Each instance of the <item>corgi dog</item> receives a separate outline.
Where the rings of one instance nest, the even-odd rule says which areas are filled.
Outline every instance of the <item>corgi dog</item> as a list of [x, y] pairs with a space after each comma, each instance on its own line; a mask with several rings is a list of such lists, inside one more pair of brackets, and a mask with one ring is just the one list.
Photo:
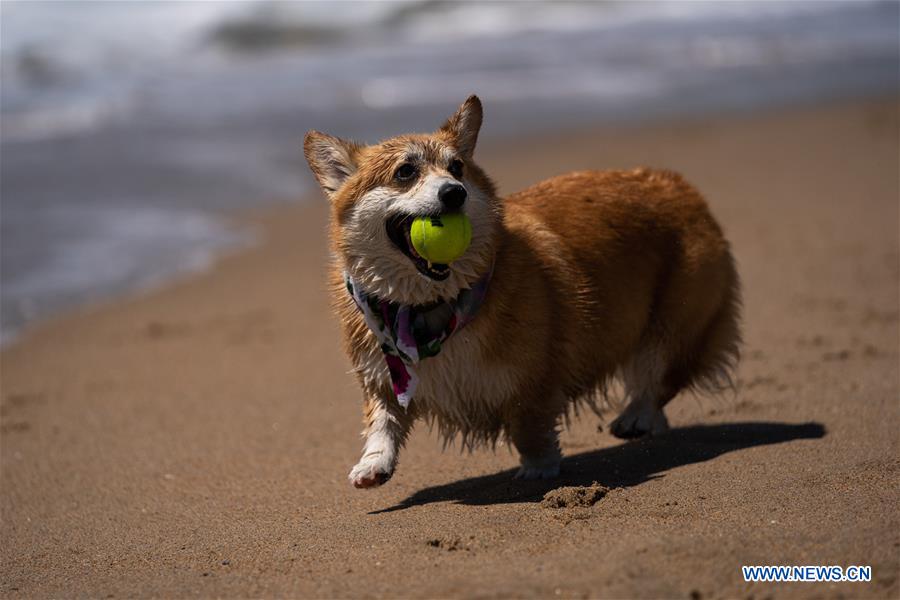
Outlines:
[[[611, 378], [620, 377], [628, 403], [609, 428], [620, 439], [660, 434], [669, 428], [663, 407], [682, 390], [718, 391], [731, 385], [740, 347], [740, 285], [727, 240], [701, 195], [678, 174], [666, 170], [582, 171], [554, 177], [500, 199], [490, 178], [473, 159], [483, 115], [480, 99], [471, 95], [435, 133], [398, 136], [368, 147], [311, 130], [305, 137], [304, 151], [312, 172], [331, 203], [330, 234], [334, 260], [330, 282], [333, 305], [342, 326], [345, 346], [364, 395], [364, 450], [348, 477], [357, 489], [378, 486], [392, 478], [400, 452], [416, 419], [424, 419], [448, 441], [459, 438], [467, 449], [503, 440], [512, 444], [520, 455], [519, 479], [554, 478], [560, 470], [559, 427], [581, 403], [596, 410]], [[434, 264], [421, 256], [410, 241], [410, 224], [415, 217], [436, 216], [461, 212], [470, 222], [471, 239], [464, 254], [450, 264]]]

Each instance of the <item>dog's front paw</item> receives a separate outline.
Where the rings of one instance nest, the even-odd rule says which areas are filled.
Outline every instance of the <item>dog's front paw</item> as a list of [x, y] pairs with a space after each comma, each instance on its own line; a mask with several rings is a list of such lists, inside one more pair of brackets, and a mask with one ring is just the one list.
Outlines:
[[560, 468], [558, 464], [553, 466], [545, 466], [541, 467], [537, 466], [530, 466], [522, 465], [518, 470], [514, 477], [515, 479], [522, 480], [554, 479], [559, 476]]
[[621, 415], [611, 423], [610, 430], [613, 435], [622, 439], [630, 439], [642, 437], [646, 435], [659, 435], [669, 430], [669, 424], [663, 411], [654, 407], [630, 404]]
[[557, 449], [557, 451], [536, 459], [530, 458], [522, 457], [521, 461], [521, 465], [514, 477], [515, 479], [524, 480], [553, 479], [559, 476], [561, 457]]
[[394, 468], [393, 462], [389, 457], [384, 454], [370, 454], [363, 457], [358, 464], [353, 467], [348, 477], [352, 485], [357, 488], [368, 488], [380, 486], [388, 481], [393, 474]]

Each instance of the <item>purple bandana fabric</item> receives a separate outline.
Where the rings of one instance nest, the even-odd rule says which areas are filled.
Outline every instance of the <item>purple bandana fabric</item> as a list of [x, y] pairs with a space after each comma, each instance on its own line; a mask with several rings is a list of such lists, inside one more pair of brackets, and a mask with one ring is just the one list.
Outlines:
[[407, 408], [413, 397], [419, 380], [414, 366], [423, 359], [437, 355], [440, 351], [442, 343], [472, 320], [483, 302], [491, 276], [490, 271], [471, 288], [461, 291], [455, 300], [420, 306], [409, 306], [381, 300], [364, 292], [345, 272], [344, 277], [348, 292], [363, 315], [367, 325], [377, 338], [389, 369], [393, 390], [400, 405]]

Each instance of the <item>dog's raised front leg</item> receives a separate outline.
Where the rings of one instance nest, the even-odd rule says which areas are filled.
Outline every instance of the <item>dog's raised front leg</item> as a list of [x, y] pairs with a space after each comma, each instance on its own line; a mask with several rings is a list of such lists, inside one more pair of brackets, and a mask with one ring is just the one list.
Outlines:
[[413, 420], [411, 416], [392, 399], [387, 401], [377, 398], [368, 398], [365, 404], [365, 417], [366, 427], [363, 433], [365, 441], [362, 457], [349, 473], [349, 480], [357, 488], [377, 487], [388, 481], [392, 476], [398, 460], [399, 451], [405, 442]]

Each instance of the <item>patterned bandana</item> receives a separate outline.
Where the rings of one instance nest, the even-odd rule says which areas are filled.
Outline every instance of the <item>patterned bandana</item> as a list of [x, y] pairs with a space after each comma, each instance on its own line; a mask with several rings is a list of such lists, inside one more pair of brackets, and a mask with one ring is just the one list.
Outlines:
[[472, 320], [483, 302], [492, 273], [491, 270], [470, 289], [461, 291], [455, 300], [420, 306], [409, 306], [381, 300], [364, 292], [346, 272], [344, 277], [348, 292], [363, 315], [367, 325], [377, 338], [389, 369], [393, 390], [400, 405], [406, 409], [412, 399], [419, 380], [413, 365], [424, 359], [435, 356], [440, 352], [442, 343]]

